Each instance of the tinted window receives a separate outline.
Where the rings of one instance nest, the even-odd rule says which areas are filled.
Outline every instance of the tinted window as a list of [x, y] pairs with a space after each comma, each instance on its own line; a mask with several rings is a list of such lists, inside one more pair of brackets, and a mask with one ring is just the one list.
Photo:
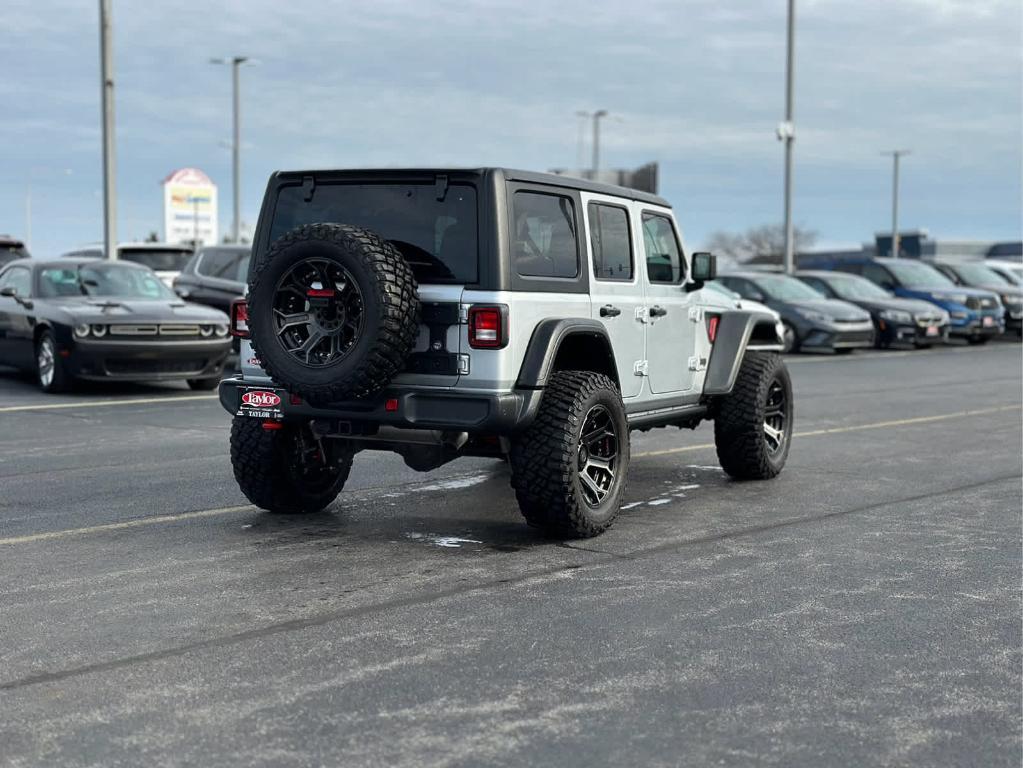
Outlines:
[[821, 293], [803, 282], [791, 276], [783, 275], [766, 274], [760, 275], [750, 281], [759, 289], [770, 297], [785, 301], [811, 300], [823, 298]]
[[643, 226], [643, 235], [648, 277], [651, 283], [679, 283], [684, 273], [680, 249], [670, 219], [660, 215], [644, 213], [642, 218]]
[[31, 273], [29, 269], [21, 267], [13, 267], [6, 272], [0, 279], [0, 288], [13, 287], [17, 293], [18, 296], [27, 297], [31, 295]]
[[811, 287], [825, 295], [829, 295], [831, 292], [828, 285], [822, 280], [820, 278], [800, 276], [799, 278], [809, 285]]
[[512, 252], [518, 274], [524, 276], [571, 278], [578, 275], [578, 251], [574, 207], [571, 198], [562, 196], [520, 191], [513, 195]]
[[301, 225], [322, 222], [345, 223], [371, 230], [388, 240], [403, 254], [420, 282], [476, 282], [478, 277], [476, 189], [468, 184], [450, 184], [439, 201], [438, 185], [431, 183], [353, 183], [317, 184], [309, 202], [302, 187], [290, 185], [279, 190], [270, 233], [270, 241]]
[[146, 249], [121, 248], [118, 252], [118, 259], [144, 265], [154, 270], [167, 271], [180, 271], [192, 254], [190, 250], [146, 248]]
[[203, 250], [196, 271], [201, 275], [208, 277], [238, 282], [244, 282], [246, 278], [250, 256], [250, 249], [224, 248], [209, 248]]
[[867, 264], [862, 267], [861, 272], [864, 277], [869, 280], [880, 286], [893, 285], [892, 278], [885, 269], [877, 265], [871, 264]]
[[594, 203], [590, 203], [588, 209], [594, 276], [602, 280], [631, 280], [633, 275], [633, 265], [631, 237], [627, 210], [619, 207]]
[[909, 288], [926, 288], [955, 286], [953, 281], [930, 265], [908, 260], [899, 260], [888, 264], [887, 267], [903, 285]]

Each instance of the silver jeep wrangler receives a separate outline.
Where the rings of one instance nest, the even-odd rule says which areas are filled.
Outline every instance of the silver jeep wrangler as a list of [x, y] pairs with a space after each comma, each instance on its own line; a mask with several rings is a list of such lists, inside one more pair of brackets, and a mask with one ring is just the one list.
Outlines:
[[776, 315], [740, 310], [721, 293], [701, 288], [716, 275], [713, 255], [687, 252], [669, 204], [656, 195], [559, 176], [494, 168], [286, 172], [271, 176], [255, 234], [247, 300], [232, 309], [232, 332], [242, 337], [242, 373], [219, 384], [220, 401], [233, 416], [230, 456], [241, 491], [256, 505], [280, 513], [323, 509], [339, 495], [359, 450], [393, 450], [415, 470], [428, 471], [461, 456], [507, 457], [519, 506], [528, 523], [558, 536], [593, 536], [609, 528], [621, 508], [630, 460], [630, 431], [669, 426], [693, 428], [704, 419], [713, 419], [718, 457], [724, 470], [737, 479], [770, 479], [783, 468], [789, 448], [793, 419], [791, 382], [778, 352], [783, 344]]

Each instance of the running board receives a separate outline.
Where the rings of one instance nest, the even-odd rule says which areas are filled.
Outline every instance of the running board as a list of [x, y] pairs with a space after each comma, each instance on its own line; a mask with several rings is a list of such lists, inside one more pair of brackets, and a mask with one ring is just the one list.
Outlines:
[[647, 429], [660, 426], [666, 426], [690, 421], [697, 422], [706, 417], [709, 408], [702, 404], [690, 404], [692, 405], [673, 406], [645, 410], [627, 414], [627, 419], [630, 429]]

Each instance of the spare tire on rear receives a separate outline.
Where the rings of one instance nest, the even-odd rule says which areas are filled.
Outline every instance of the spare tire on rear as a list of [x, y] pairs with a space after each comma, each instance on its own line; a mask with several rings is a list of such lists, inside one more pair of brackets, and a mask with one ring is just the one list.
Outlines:
[[375, 233], [353, 226], [338, 224], [315, 224], [298, 227], [277, 239], [257, 266], [249, 285], [249, 325], [252, 344], [266, 372], [288, 391], [315, 405], [366, 397], [383, 389], [403, 368], [418, 335], [419, 305], [415, 276], [398, 249]]

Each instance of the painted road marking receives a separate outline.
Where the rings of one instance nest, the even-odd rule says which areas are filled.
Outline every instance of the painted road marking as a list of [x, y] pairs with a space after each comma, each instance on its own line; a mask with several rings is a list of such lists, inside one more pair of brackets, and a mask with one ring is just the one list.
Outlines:
[[216, 400], [218, 395], [187, 395], [181, 396], [95, 401], [91, 401], [45, 404], [33, 404], [29, 405], [0, 407], [0, 412], [10, 412], [33, 411], [79, 408], [93, 408], [97, 407], [148, 404], [188, 401]]
[[[4, 538], [0, 538], [0, 545], [10, 545], [52, 540], [108, 531], [127, 529], [256, 510], [255, 505], [242, 505], [136, 519], [128, 521]], [[802, 438], [917, 424], [938, 422], [953, 419], [1023, 410], [1023, 405], [1008, 405], [983, 409], [967, 410], [957, 412], [821, 429], [795, 433], [794, 437]], [[634, 458], [668, 455], [714, 448], [714, 443], [696, 445], [636, 453]], [[417, 486], [409, 487], [409, 493], [422, 489]]]

